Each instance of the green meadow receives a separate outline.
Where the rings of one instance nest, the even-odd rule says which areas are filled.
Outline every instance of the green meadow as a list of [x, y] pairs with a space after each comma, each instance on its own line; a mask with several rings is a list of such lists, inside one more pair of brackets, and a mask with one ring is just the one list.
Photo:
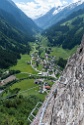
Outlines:
[[20, 70], [21, 72], [25, 72], [34, 74], [38, 73], [30, 66], [32, 65], [26, 63], [31, 61], [31, 59], [30, 55], [24, 54], [26, 55], [21, 55], [21, 59], [19, 61], [18, 59], [17, 65], [14, 66], [9, 69], [14, 70]]
[[56, 56], [58, 60], [60, 56], [61, 57], [64, 59], [68, 59], [72, 54], [76, 52], [78, 46], [75, 47], [71, 50], [64, 49], [61, 47], [54, 47], [53, 46], [52, 51], [50, 55], [55, 56]]
[[34, 83], [34, 79], [26, 79], [28, 80], [23, 80], [19, 82], [16, 83], [9, 88], [12, 90], [16, 88], [19, 88], [20, 90], [18, 94], [25, 96], [23, 97], [29, 97], [27, 96], [33, 95], [37, 96], [39, 99], [44, 100], [46, 94], [40, 94], [39, 91], [39, 85], [38, 85]]
[[[26, 55], [21, 55], [21, 59], [19, 61], [18, 59], [17, 65], [10, 68], [10, 69], [15, 70], [19, 70], [22, 72], [18, 74], [16, 74], [16, 76], [18, 79], [23, 78], [29, 77], [27, 76], [31, 74], [35, 74], [39, 73], [37, 72], [32, 68], [30, 63], [31, 61], [31, 56], [29, 56], [33, 53], [37, 51], [36, 48], [37, 47], [40, 45], [41, 53], [42, 51], [41, 56], [45, 58], [45, 49], [47, 49], [48, 48], [47, 43], [47, 39], [45, 38], [40, 38], [42, 39], [40, 43], [39, 44], [37, 43], [32, 44], [34, 43], [32, 43], [30, 44], [32, 49], [31, 50], [30, 55], [25, 54]], [[21, 94], [26, 97], [30, 96], [31, 95], [35, 95], [39, 98], [43, 100], [45, 98], [45, 94], [41, 94], [37, 91], [39, 91], [39, 85], [38, 87], [35, 83], [34, 85], [34, 79], [25, 79], [27, 80], [23, 80], [12, 85], [13, 86], [9, 88], [11, 89], [20, 88], [20, 90], [19, 94]], [[77, 47], [77, 46], [71, 50], [65, 50], [61, 47], [52, 47], [51, 50], [50, 55], [52, 56], [56, 56], [56, 57], [58, 60], [60, 56], [61, 57], [65, 59], [68, 59], [69, 57], [70, 56], [76, 51]], [[39, 70], [42, 70], [42, 65], [40, 65], [36, 68]], [[37, 88], [35, 88], [32, 87], [36, 87]], [[33, 89], [32, 89], [30, 88], [34, 88]], [[43, 52], [42, 50], [43, 48]], [[26, 92], [23, 92], [24, 91]]]

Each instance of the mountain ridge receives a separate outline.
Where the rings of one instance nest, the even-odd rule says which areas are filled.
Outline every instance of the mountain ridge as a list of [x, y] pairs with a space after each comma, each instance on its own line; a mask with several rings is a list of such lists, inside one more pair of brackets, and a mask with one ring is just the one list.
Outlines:
[[1, 59], [0, 64], [0, 68], [7, 68], [12, 65], [15, 65], [17, 63], [17, 59], [20, 59], [20, 54], [29, 53], [30, 49], [30, 47], [28, 43], [28, 41], [30, 41], [34, 40], [34, 38], [30, 36], [30, 38], [28, 37], [20, 31], [10, 25], [9, 24], [5, 19], [0, 16], [0, 55]]
[[[63, 19], [64, 19], [74, 12], [80, 10], [78, 9], [83, 9], [84, 7], [84, 1], [77, 1], [79, 2], [72, 3], [68, 5], [62, 6], [58, 6], [57, 8], [53, 8], [53, 12], [52, 9], [47, 13], [43, 16], [35, 20], [36, 24], [43, 28], [44, 29], [46, 29], [57, 23]], [[49, 16], [49, 20], [48, 18]]]
[[0, 55], [1, 59], [0, 64], [0, 68], [9, 68], [11, 66], [16, 64], [17, 63], [17, 59], [20, 59], [21, 58], [20, 54], [22, 54], [29, 53], [30, 51], [29, 41], [30, 42], [36, 41], [35, 40], [34, 36], [36, 31], [37, 32], [38, 32], [38, 28], [33, 21], [24, 14], [14, 3], [14, 2], [7, 0], [0, 0], [1, 4], [0, 5]]
[[65, 49], [71, 49], [75, 46], [80, 44], [81, 39], [84, 32], [84, 27], [83, 29], [84, 21], [84, 9], [80, 9], [82, 10], [79, 10], [75, 12], [70, 15], [65, 19], [61, 20], [60, 22], [55, 25], [54, 25], [48, 29], [43, 32], [42, 34], [46, 36], [47, 36], [48, 39], [51, 46], [61, 46]]
[[[26, 33], [32, 34], [36, 34], [34, 33], [39, 30], [39, 29], [32, 19], [31, 20], [28, 16], [27, 17], [25, 13], [24, 15], [24, 12], [18, 8], [14, 2], [10, 0], [11, 1], [7, 0], [2, 0], [4, 1], [0, 0], [1, 4], [0, 5], [0, 9], [1, 9], [7, 13], [10, 13], [8, 14], [12, 16], [9, 16], [9, 20], [8, 20], [11, 25], [11, 21], [10, 21], [13, 16], [13, 18], [12, 25], [15, 25], [13, 26], [17, 27], [17, 25], [14, 24], [14, 20], [15, 22], [16, 20], [18, 24], [18, 28], [20, 30]], [[6, 16], [4, 15], [3, 15], [4, 17]], [[20, 24], [20, 28], [19, 26]], [[6, 17], [7, 19], [7, 16]]]

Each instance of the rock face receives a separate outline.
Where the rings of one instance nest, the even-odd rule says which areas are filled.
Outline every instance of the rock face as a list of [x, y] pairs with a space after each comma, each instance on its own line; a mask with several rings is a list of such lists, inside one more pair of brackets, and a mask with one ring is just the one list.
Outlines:
[[[84, 125], [84, 35], [82, 41], [82, 42], [76, 53], [69, 59], [65, 69], [63, 72], [62, 76], [66, 79], [66, 85], [60, 85], [62, 84], [63, 84], [61, 80], [61, 84], [60, 84], [60, 80], [58, 86], [57, 85], [58, 92], [57, 96], [54, 100], [54, 104], [53, 106], [51, 118], [51, 122], [50, 125]], [[64, 89], [62, 93], [61, 92], [64, 87]], [[61, 93], [60, 97], [59, 95], [60, 93]], [[59, 98], [57, 97], [59, 96]]]
[[[60, 78], [52, 87], [51, 91], [45, 100], [42, 106], [34, 120], [31, 125], [84, 125], [84, 35], [82, 41], [82, 42], [76, 53], [70, 58], [69, 59], [64, 71], [63, 72], [62, 76]], [[54, 93], [56, 89], [57, 91], [56, 96]]]

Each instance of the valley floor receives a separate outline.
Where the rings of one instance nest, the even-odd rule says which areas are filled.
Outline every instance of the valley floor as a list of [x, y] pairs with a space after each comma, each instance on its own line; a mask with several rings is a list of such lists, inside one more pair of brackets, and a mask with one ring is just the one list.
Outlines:
[[[66, 59], [75, 52], [77, 47], [76, 47], [70, 51], [71, 50], [65, 50], [60, 47], [48, 47], [48, 43], [46, 38], [41, 36], [40, 38], [40, 42], [38, 41], [34, 43], [30, 43], [31, 47], [31, 51], [29, 55], [21, 55], [21, 59], [19, 60], [18, 61], [17, 65], [10, 68], [10, 70], [20, 70], [21, 72], [17, 74], [15, 74], [15, 77], [18, 79], [12, 84], [10, 86], [8, 82], [8, 87], [1, 93], [1, 97], [0, 97], [3, 101], [3, 99], [8, 99], [14, 96], [16, 96], [15, 98], [17, 98], [21, 96], [24, 98], [30, 98], [32, 96], [36, 96], [33, 98], [38, 98], [35, 104], [34, 102], [31, 103], [34, 103], [33, 107], [38, 103], [37, 102], [41, 101], [42, 102], [44, 101], [46, 96], [49, 92], [50, 89], [55, 82], [59, 77], [62, 71], [62, 70], [57, 64], [57, 60], [61, 57], [65, 59]], [[29, 110], [31, 110], [26, 114], [25, 118], [27, 119], [28, 115], [33, 110], [28, 109]], [[28, 107], [25, 109], [27, 110]], [[8, 115], [10, 115], [9, 112]], [[12, 99], [14, 100], [14, 98]], [[6, 106], [5, 108], [7, 108]], [[29, 107], [30, 109], [30, 106]]]

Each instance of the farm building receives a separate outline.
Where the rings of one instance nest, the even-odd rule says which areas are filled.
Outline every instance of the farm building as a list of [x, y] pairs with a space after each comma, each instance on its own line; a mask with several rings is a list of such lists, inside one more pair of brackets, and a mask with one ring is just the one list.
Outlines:
[[45, 89], [50, 90], [52, 88], [49, 86], [45, 86]]
[[3, 80], [1, 82], [2, 85], [7, 84], [9, 82], [13, 82], [11, 81], [16, 80], [16, 76], [12, 75]]

